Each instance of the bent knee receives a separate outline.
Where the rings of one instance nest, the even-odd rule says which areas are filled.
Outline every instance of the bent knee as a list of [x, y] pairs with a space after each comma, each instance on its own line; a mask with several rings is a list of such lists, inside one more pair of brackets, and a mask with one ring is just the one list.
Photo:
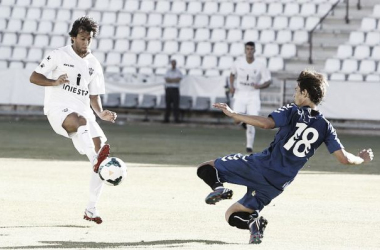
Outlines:
[[210, 171], [211, 168], [212, 171], [216, 171], [213, 169], [215, 168], [214, 165], [214, 161], [209, 161], [205, 162], [198, 166], [197, 171], [197, 173], [198, 177], [202, 178], [205, 173]]
[[86, 118], [76, 113], [72, 113], [67, 116], [62, 125], [62, 126], [68, 133], [72, 133], [77, 132], [77, 129], [81, 126], [83, 126], [87, 124], [87, 122]]
[[209, 165], [213, 167], [214, 167], [214, 164], [215, 160], [209, 160], [211, 161], [207, 161], [202, 163], [198, 166], [198, 169], [204, 166]]
[[225, 213], [225, 218], [228, 223], [229, 221], [229, 219], [232, 214], [239, 212], [246, 212], [250, 214], [254, 213], [256, 211], [254, 210], [244, 206], [238, 202], [236, 202], [229, 207]]
[[86, 117], [85, 119], [83, 116], [79, 116], [78, 118], [78, 122], [80, 126], [86, 125], [87, 123]]

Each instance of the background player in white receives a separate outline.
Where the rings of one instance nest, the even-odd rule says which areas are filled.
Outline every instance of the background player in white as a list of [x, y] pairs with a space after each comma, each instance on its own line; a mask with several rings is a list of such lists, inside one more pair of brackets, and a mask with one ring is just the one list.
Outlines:
[[[231, 69], [230, 80], [230, 92], [233, 96], [233, 107], [236, 112], [251, 115], [258, 115], [261, 107], [260, 94], [260, 89], [267, 88], [271, 83], [271, 76], [269, 70], [259, 61], [255, 60], [254, 54], [255, 52], [255, 46], [254, 42], [247, 42], [245, 45], [245, 57], [240, 58], [235, 61]], [[246, 131], [246, 147], [247, 153], [252, 153], [252, 151], [255, 135], [255, 127], [247, 124]]]
[[99, 95], [105, 93], [104, 78], [102, 68], [99, 62], [92, 54], [90, 50], [92, 39], [96, 36], [98, 29], [97, 23], [90, 17], [84, 16], [75, 21], [69, 34], [71, 38], [71, 45], [56, 49], [49, 54], [41, 63], [30, 76], [30, 82], [45, 87], [45, 91], [44, 112], [48, 119], [54, 131], [58, 134], [68, 138], [71, 138], [76, 149], [82, 154], [86, 154], [93, 167], [90, 185], [90, 197], [85, 212], [84, 219], [96, 222], [98, 224], [103, 223], [96, 208], [97, 203], [100, 196], [103, 184], [97, 173], [100, 164], [109, 154], [110, 149], [109, 145], [105, 143], [107, 139], [102, 130], [96, 121], [93, 110], [101, 120], [115, 122], [117, 114], [108, 110], [103, 110]]

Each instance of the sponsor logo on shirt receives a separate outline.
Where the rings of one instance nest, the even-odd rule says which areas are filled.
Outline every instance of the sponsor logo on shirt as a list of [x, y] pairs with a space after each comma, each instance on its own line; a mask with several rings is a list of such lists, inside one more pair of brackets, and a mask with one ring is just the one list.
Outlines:
[[70, 64], [68, 64], [64, 63], [63, 65], [67, 67], [71, 67], [74, 68], [74, 65]]
[[253, 86], [254, 84], [255, 83], [243, 82], [238, 82], [242, 85], [247, 86]]
[[78, 74], [77, 77], [77, 86], [79, 86], [80, 85], [81, 75], [82, 74]]
[[91, 77], [94, 71], [94, 69], [93, 68], [89, 68], [89, 74]]
[[79, 87], [75, 87], [68, 84], [63, 84], [63, 89], [72, 93], [82, 96], [87, 96], [89, 92], [88, 90], [80, 89]]

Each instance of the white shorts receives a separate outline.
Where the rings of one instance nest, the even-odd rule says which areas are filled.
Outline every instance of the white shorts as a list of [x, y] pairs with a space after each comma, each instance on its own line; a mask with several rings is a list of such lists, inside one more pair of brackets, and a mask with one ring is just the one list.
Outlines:
[[[80, 154], [85, 154], [82, 146], [80, 141], [75, 133], [68, 134], [66, 130], [62, 126], [62, 124], [68, 115], [74, 112], [79, 114], [81, 114], [69, 108], [63, 108], [49, 111], [47, 117], [51, 126], [56, 133], [63, 136], [67, 138], [71, 138], [75, 147]], [[104, 133], [97, 122], [95, 120], [86, 118], [89, 131], [92, 138], [100, 137], [101, 142], [102, 146], [107, 140], [107, 139]]]
[[261, 103], [260, 99], [255, 98], [251, 98], [237, 97], [235, 96], [233, 100], [233, 109], [235, 112], [250, 115], [258, 115], [261, 107]]

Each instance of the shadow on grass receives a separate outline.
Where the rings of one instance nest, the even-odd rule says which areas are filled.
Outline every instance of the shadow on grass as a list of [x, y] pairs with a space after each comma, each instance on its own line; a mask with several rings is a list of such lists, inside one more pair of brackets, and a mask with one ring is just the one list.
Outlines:
[[0, 249], [61, 249], [79, 249], [83, 248], [90, 249], [101, 249], [123, 247], [129, 247], [150, 248], [153, 246], [157, 246], [176, 247], [183, 246], [188, 243], [196, 243], [208, 245], [214, 244], [223, 245], [232, 244], [220, 241], [202, 240], [160, 240], [158, 241], [151, 241], [129, 242], [118, 242], [114, 243], [104, 242], [86, 242], [64, 241], [41, 241], [40, 243], [47, 245], [30, 246], [8, 247], [0, 247]]

